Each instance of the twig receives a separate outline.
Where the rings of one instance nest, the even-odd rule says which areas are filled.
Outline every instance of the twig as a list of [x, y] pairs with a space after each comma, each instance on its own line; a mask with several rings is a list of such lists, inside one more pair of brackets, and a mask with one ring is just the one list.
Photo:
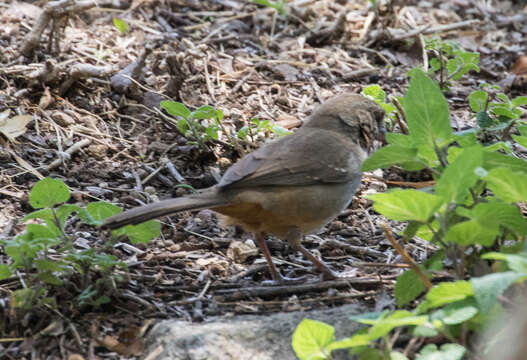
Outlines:
[[381, 228], [382, 228], [386, 238], [388, 239], [396, 251], [397, 251], [416, 273], [421, 279], [429, 291], [433, 286], [427, 276], [423, 273], [421, 269], [414, 261], [406, 251], [397, 241], [394, 237], [393, 234], [386, 224], [381, 224]]
[[[71, 155], [77, 152], [84, 147], [88, 146], [91, 142], [91, 139], [86, 138], [74, 144], [63, 152], [66, 153], [64, 154]], [[48, 165], [42, 168], [48, 171], [49, 171], [56, 168], [57, 167], [61, 164], [63, 163], [64, 158], [63, 156], [59, 156], [59, 158], [55, 159], [53, 162]]]

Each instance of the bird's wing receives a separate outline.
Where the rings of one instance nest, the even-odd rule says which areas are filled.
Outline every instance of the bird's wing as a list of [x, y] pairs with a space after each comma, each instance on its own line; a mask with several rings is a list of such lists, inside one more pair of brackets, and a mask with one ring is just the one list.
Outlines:
[[[338, 183], [350, 181], [360, 175], [361, 156], [359, 147], [349, 141], [345, 136], [322, 130], [311, 130], [297, 134], [288, 136], [272, 142], [249, 154], [228, 169], [217, 186], [221, 189], [226, 189], [265, 186], [311, 185], [325, 183]], [[336, 149], [332, 154], [329, 148]]]

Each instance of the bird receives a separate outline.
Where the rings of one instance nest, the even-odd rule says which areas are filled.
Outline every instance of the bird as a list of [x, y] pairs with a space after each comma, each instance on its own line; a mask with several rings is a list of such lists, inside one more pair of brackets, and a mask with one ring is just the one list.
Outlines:
[[218, 214], [224, 225], [237, 225], [252, 233], [267, 262], [274, 283], [283, 284], [296, 280], [281, 274], [273, 262], [265, 240], [265, 235], [273, 235], [288, 242], [291, 247], [302, 254], [318, 267], [326, 279], [342, 278], [342, 274], [334, 271], [305, 248], [301, 243], [304, 236], [316, 231], [336, 217], [343, 210], [348, 207], [362, 179], [361, 163], [382, 144], [384, 137], [384, 110], [374, 101], [362, 95], [351, 93], [342, 93], [332, 97], [317, 107], [310, 117], [294, 133], [269, 142], [245, 156], [228, 168], [217, 184], [190, 195], [164, 200], [130, 209], [107, 218], [101, 227], [105, 229], [116, 229], [126, 225], [137, 224], [156, 218], [184, 211], [210, 209]]

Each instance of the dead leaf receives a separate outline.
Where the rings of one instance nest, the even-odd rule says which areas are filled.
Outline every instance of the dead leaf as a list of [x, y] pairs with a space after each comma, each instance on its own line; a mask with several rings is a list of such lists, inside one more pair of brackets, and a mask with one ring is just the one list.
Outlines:
[[301, 120], [294, 116], [285, 113], [281, 113], [277, 118], [274, 124], [282, 127], [289, 130], [293, 128], [295, 128], [299, 126], [303, 123]]
[[26, 125], [31, 121], [32, 117], [31, 115], [21, 115], [15, 116], [11, 118], [4, 117], [7, 111], [0, 114], [0, 132], [4, 134], [10, 141], [14, 141], [15, 138], [25, 133], [26, 129]]
[[237, 263], [242, 263], [246, 261], [249, 257], [258, 255], [258, 250], [254, 244], [255, 243], [251, 243], [236, 241], [232, 241], [229, 246], [227, 253], [227, 257], [228, 257]]

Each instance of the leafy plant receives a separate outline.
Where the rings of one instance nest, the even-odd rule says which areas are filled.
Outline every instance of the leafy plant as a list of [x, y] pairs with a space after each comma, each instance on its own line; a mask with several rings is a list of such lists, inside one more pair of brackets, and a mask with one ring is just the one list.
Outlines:
[[[452, 132], [448, 104], [438, 85], [419, 69], [410, 71], [410, 86], [405, 96], [397, 99], [402, 107], [396, 110], [408, 125], [408, 134], [387, 133], [388, 145], [380, 149], [363, 163], [362, 170], [367, 171], [397, 165], [409, 171], [426, 169], [434, 176], [435, 185], [421, 190], [397, 189], [369, 196], [377, 212], [392, 220], [408, 222], [401, 234], [403, 242], [416, 236], [439, 245], [440, 249], [425, 263], [400, 275], [395, 283], [395, 296], [398, 307], [416, 305], [413, 311], [399, 309], [393, 312], [375, 313], [349, 318], [369, 327], [357, 331], [352, 337], [334, 341], [332, 326], [305, 320], [298, 327], [293, 338], [293, 347], [300, 359], [329, 359], [332, 350], [345, 348], [362, 358], [383, 359], [406, 359], [405, 355], [392, 351], [388, 335], [395, 327], [405, 327], [411, 335], [422, 337], [441, 336], [445, 343], [439, 347], [428, 345], [422, 349], [417, 359], [447, 358], [460, 360], [469, 349], [460, 334], [481, 329], [484, 323], [501, 313], [502, 307], [498, 300], [510, 286], [527, 280], [527, 221], [515, 203], [527, 203], [527, 162], [512, 155], [506, 143], [498, 141], [492, 144], [481, 143], [474, 132]], [[524, 142], [527, 124], [518, 117], [526, 99], [521, 97], [510, 100], [503, 96], [497, 96], [494, 105], [479, 93], [470, 99], [473, 111], [486, 111], [499, 123], [499, 116], [506, 116], [509, 126], [513, 121], [521, 135], [512, 137]], [[443, 270], [444, 263], [451, 264], [457, 277], [456, 281], [432, 285], [428, 280], [437, 270]], [[493, 267], [494, 271], [478, 277], [473, 277], [475, 266], [483, 260], [501, 262]], [[373, 98], [382, 104], [385, 97], [373, 91]], [[518, 291], [518, 301], [523, 298], [522, 292]], [[426, 291], [421, 301], [416, 300]]]
[[252, 0], [253, 3], [265, 6], [274, 9], [284, 18], [286, 17], [286, 13], [285, 8], [284, 9], [285, 0], [277, 0], [273, 2], [272, 2], [268, 0]]
[[127, 33], [128, 29], [128, 26], [126, 22], [119, 18], [115, 17], [113, 19], [113, 23], [114, 25], [120, 32], [123, 36]]
[[[209, 105], [205, 105], [192, 112], [182, 103], [173, 101], [161, 101], [161, 107], [165, 109], [169, 114], [177, 118], [176, 123], [178, 129], [183, 136], [197, 144], [204, 150], [206, 142], [219, 139], [219, 132], [221, 129], [221, 124], [220, 122], [223, 118], [223, 112]], [[208, 122], [199, 122], [202, 120], [211, 120]]]
[[[113, 271], [117, 266], [126, 269], [126, 265], [110, 255], [91, 248], [79, 251], [74, 248], [75, 238], [68, 232], [70, 216], [76, 213], [82, 222], [91, 225], [101, 225], [104, 219], [121, 211], [120, 207], [104, 202], [93, 202], [84, 207], [66, 203], [70, 198], [70, 192], [67, 186], [59, 179], [46, 178], [36, 183], [29, 195], [29, 203], [37, 210], [25, 216], [24, 221], [33, 221], [26, 226], [25, 231], [11, 239], [0, 241], [6, 254], [10, 260], [10, 264], [0, 264], [0, 280], [10, 277], [16, 272], [23, 272], [26, 288], [14, 291], [12, 297], [14, 306], [27, 310], [44, 303], [53, 303], [54, 299], [46, 297], [46, 290], [54, 286], [70, 285], [78, 288], [80, 304], [89, 302], [94, 305], [99, 305], [109, 300], [105, 292], [116, 280], [113, 276]], [[126, 227], [115, 231], [113, 235], [125, 235], [130, 237], [133, 242], [147, 242], [152, 238], [159, 235], [159, 223], [151, 221], [144, 224]], [[100, 278], [93, 285], [90, 281], [93, 272], [100, 273]], [[75, 276], [80, 276], [81, 281], [74, 283], [67, 281]]]
[[236, 134], [237, 138], [244, 140], [249, 136], [254, 143], [256, 134], [263, 132], [272, 133], [280, 137], [288, 135], [292, 133], [292, 132], [276, 124], [272, 124], [270, 120], [260, 120], [256, 118], [252, 118], [249, 123], [249, 125], [243, 126]]
[[479, 53], [465, 51], [452, 41], [442, 41], [439, 37], [436, 36], [425, 39], [425, 50], [429, 51], [434, 56], [429, 59], [429, 74], [434, 74], [438, 73], [439, 78], [438, 81], [441, 89], [446, 89], [450, 87], [450, 80], [459, 80], [462, 76], [466, 74], [471, 70], [479, 72]]
[[[503, 138], [508, 135], [509, 131], [517, 122], [522, 114], [521, 106], [527, 105], [527, 96], [518, 96], [511, 100], [507, 95], [500, 91], [500, 87], [496, 85], [491, 85], [484, 83], [479, 86], [485, 90], [477, 90], [471, 93], [468, 98], [470, 107], [476, 114], [477, 125], [482, 129], [489, 132], [503, 131]], [[513, 139], [524, 146], [527, 142], [521, 137], [513, 135]], [[517, 127], [524, 138], [527, 128], [524, 124]]]

